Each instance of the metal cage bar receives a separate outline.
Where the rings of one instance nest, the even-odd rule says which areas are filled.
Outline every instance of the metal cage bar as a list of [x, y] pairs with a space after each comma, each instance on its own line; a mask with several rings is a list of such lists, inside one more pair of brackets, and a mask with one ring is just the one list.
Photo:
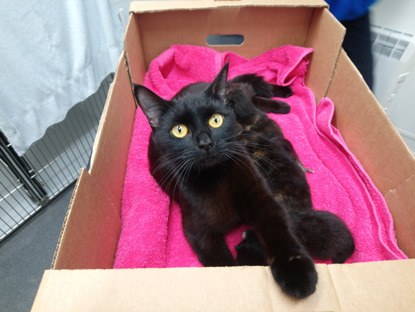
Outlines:
[[73, 183], [77, 178], [81, 168], [88, 166], [93, 144], [109, 87], [115, 75], [111, 74], [104, 79], [99, 88], [95, 93], [69, 110], [64, 120], [48, 128], [44, 136], [30, 147], [21, 158], [16, 154], [4, 135], [0, 134], [0, 243], [34, 215]]

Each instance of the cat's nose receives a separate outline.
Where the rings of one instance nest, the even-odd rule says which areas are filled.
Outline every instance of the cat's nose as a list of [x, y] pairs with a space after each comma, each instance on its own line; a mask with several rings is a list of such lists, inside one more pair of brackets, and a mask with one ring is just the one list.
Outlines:
[[206, 133], [203, 133], [199, 136], [198, 141], [198, 145], [200, 149], [204, 149], [204, 150], [208, 151], [212, 148], [213, 144], [213, 142], [210, 136]]

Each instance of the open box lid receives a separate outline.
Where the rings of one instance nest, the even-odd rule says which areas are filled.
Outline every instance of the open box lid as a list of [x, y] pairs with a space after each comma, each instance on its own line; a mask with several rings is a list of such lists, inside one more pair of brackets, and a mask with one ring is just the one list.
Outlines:
[[265, 267], [199, 268], [110, 270], [51, 270], [45, 272], [40, 289], [34, 303], [32, 311], [194, 311], [351, 311], [415, 311], [415, 302], [413, 295], [415, 291], [415, 280], [410, 272], [415, 272], [415, 260], [405, 260], [347, 265], [317, 265], [319, 277], [316, 293], [306, 299], [296, 300], [284, 295], [279, 287], [275, 287], [275, 283], [269, 269]]

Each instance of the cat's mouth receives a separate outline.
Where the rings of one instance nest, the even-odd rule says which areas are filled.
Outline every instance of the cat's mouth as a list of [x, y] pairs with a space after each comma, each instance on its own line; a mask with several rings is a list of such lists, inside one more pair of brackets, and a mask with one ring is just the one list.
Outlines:
[[198, 163], [200, 168], [203, 169], [211, 168], [216, 166], [223, 162], [223, 159], [216, 153], [209, 152], [201, 156], [200, 157]]

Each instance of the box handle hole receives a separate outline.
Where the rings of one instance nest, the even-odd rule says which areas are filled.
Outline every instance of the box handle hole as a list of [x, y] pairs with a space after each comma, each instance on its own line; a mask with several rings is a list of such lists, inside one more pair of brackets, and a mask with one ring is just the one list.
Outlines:
[[219, 46], [234, 45], [239, 46], [237, 45], [242, 45], [244, 41], [244, 36], [242, 35], [208, 35], [206, 39], [206, 43], [211, 46]]

